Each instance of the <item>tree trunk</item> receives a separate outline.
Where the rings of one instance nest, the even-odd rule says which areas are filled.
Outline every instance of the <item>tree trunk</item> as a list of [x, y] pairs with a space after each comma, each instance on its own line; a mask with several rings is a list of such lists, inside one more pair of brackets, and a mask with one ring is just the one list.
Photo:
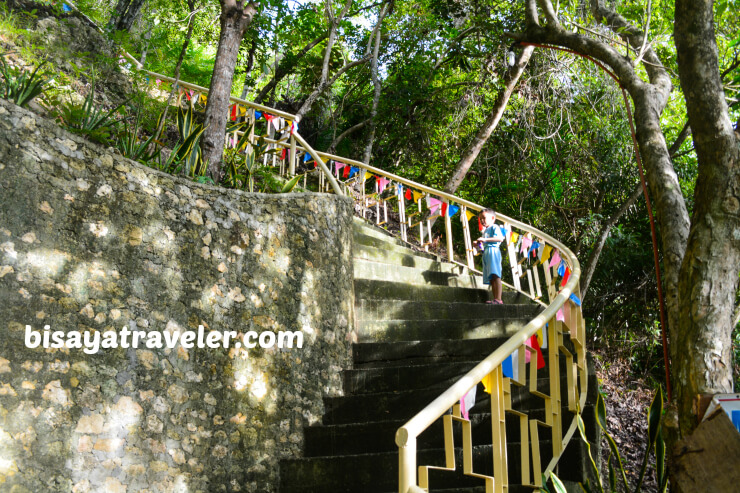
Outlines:
[[676, 0], [674, 35], [678, 58], [679, 77], [686, 102], [688, 116], [698, 160], [698, 175], [695, 187], [695, 204], [687, 246], [680, 277], [680, 321], [671, 346], [677, 392], [680, 431], [685, 436], [696, 427], [693, 403], [697, 393], [733, 392], [731, 332], [734, 303], [740, 265], [740, 150], [729, 115], [719, 71], [717, 48], [714, 33], [713, 2]]
[[195, 0], [188, 0], [189, 11], [189, 16], [187, 32], [185, 39], [183, 43], [179, 57], [174, 70], [174, 83], [173, 83], [165, 106], [165, 110], [155, 133], [157, 139], [158, 139], [166, 124], [167, 116], [171, 102], [177, 89], [178, 83], [180, 79], [180, 73], [182, 64], [187, 51], [188, 46], [192, 36], [194, 26], [195, 10]]
[[118, 0], [114, 11], [108, 23], [108, 27], [112, 30], [117, 31], [129, 31], [133, 25], [146, 1], [147, 0]]
[[511, 95], [532, 54], [534, 47], [528, 46], [523, 49], [516, 60], [515, 64], [507, 73], [504, 79], [504, 86], [498, 94], [493, 110], [484, 124], [464, 152], [462, 157], [455, 166], [455, 170], [443, 189], [449, 193], [454, 193], [460, 186], [473, 163], [497, 126], [504, 111]]
[[221, 163], [225, 141], [225, 132], [228, 119], [229, 104], [234, 73], [240, 44], [245, 31], [256, 13], [257, 4], [233, 0], [221, 0], [221, 13], [220, 17], [221, 31], [207, 102], [205, 114], [205, 129], [202, 135], [201, 144], [204, 160], [208, 166], [208, 175], [213, 179], [215, 183], [219, 183], [222, 177]]
[[369, 164], [371, 158], [375, 135], [377, 111], [382, 88], [378, 73], [378, 63], [379, 49], [381, 41], [381, 24], [389, 9], [389, 5], [385, 3], [380, 12], [375, 27], [371, 36], [370, 42], [374, 42], [371, 61], [371, 78], [374, 90], [372, 103], [369, 120], [369, 130], [367, 136], [362, 160], [365, 164]]

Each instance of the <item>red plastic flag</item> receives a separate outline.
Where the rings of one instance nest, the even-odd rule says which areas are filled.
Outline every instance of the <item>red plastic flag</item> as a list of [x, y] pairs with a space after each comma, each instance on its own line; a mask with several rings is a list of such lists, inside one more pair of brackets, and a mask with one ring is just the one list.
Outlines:
[[237, 119], [237, 115], [238, 109], [236, 104], [235, 103], [232, 107], [231, 114], [231, 120], [234, 121]]
[[406, 200], [412, 200], [412, 192], [410, 188], [406, 188], [405, 194], [404, 196]]
[[447, 214], [448, 204], [444, 202], [443, 201], [441, 208], [441, 212], [443, 217], [445, 217]]
[[562, 278], [561, 282], [561, 286], [565, 286], [565, 285], [567, 282], [571, 273], [571, 270], [566, 266], [565, 272]]
[[540, 348], [538, 340], [535, 333], [525, 344], [532, 348], [532, 349], [536, 350], [537, 354], [537, 370], [541, 369], [545, 367], [544, 357]]
[[348, 178], [352, 167], [345, 165], [343, 169], [343, 178]]

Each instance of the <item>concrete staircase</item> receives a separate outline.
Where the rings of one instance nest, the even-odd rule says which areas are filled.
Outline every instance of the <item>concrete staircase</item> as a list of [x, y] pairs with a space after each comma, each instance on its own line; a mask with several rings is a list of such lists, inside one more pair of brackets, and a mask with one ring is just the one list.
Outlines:
[[[398, 428], [536, 315], [542, 308], [517, 292], [504, 292], [504, 305], [484, 304], [489, 295], [479, 277], [462, 272], [460, 267], [440, 261], [433, 255], [413, 251], [383, 231], [356, 218], [354, 226], [355, 321], [359, 342], [353, 346], [354, 367], [343, 372], [345, 396], [325, 398], [325, 414], [321, 425], [305, 428], [304, 458], [281, 461], [279, 492], [284, 493], [313, 492], [385, 493], [397, 491], [398, 454], [394, 439]], [[492, 475], [490, 401], [479, 385], [477, 402], [471, 413], [473, 429], [475, 472]], [[444, 465], [442, 422], [438, 421], [418, 438], [418, 463], [424, 465]], [[454, 493], [485, 491], [482, 480], [456, 473], [433, 471], [430, 476], [432, 491]], [[508, 448], [510, 455], [509, 478], [513, 485], [520, 481], [518, 432], [519, 422], [507, 419]], [[514, 408], [528, 412], [531, 418], [544, 419], [543, 403], [522, 389], [514, 388], [512, 398]], [[550, 460], [548, 429], [541, 429], [543, 464]], [[538, 382], [541, 391], [549, 392], [548, 371], [542, 369]], [[577, 451], [575, 461], [585, 469], [581, 451]], [[533, 491], [529, 488], [512, 486], [509, 491]], [[461, 470], [462, 458], [458, 449], [457, 465]], [[567, 423], [573, 414], [565, 414]]]

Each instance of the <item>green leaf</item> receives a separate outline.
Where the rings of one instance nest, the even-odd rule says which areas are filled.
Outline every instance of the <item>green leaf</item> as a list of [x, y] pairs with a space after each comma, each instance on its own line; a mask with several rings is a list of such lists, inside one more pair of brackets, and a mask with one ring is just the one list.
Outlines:
[[567, 491], [564, 485], [554, 473], [550, 473], [552, 474], [550, 476], [556, 493], [567, 493]]
[[280, 193], [288, 193], [292, 191], [295, 187], [302, 176], [303, 175], [296, 175], [288, 182], [282, 188]]
[[667, 477], [665, 477], [665, 457], [666, 449], [665, 442], [662, 435], [662, 429], [659, 429], [658, 436], [657, 436], [655, 453], [656, 459], [656, 473], [657, 483], [659, 487], [659, 492], [664, 492], [667, 485]]

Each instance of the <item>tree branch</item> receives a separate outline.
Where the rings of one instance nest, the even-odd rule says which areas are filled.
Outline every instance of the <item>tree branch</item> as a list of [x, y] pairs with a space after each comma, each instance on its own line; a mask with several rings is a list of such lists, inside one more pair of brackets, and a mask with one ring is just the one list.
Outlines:
[[585, 299], [589, 287], [601, 253], [611, 230], [621, 217], [631, 207], [632, 207], [643, 193], [642, 185], [639, 184], [624, 204], [606, 221], [592, 250], [587, 261], [587, 267], [581, 282], [581, 300]]

